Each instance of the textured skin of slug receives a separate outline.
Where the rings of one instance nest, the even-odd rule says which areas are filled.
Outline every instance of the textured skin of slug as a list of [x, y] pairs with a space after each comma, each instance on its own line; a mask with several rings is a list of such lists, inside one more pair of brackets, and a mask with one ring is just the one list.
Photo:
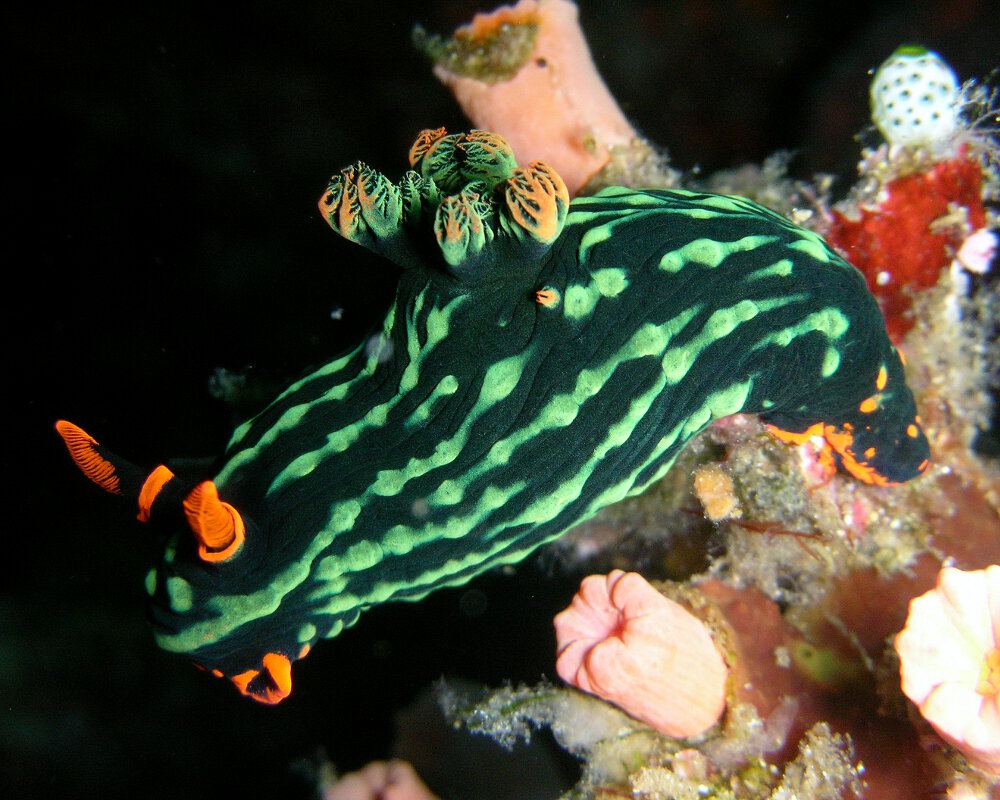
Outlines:
[[[410, 151], [412, 170], [396, 185], [359, 161], [332, 177], [319, 209], [336, 232], [390, 258], [401, 267], [396, 297], [376, 337], [293, 384], [263, 412], [237, 430], [205, 498], [167, 480], [162, 490], [144, 489], [147, 518], [177, 521], [180, 496], [190, 525], [210, 531], [197, 541], [181, 528], [148, 581], [157, 643], [233, 680], [250, 697], [274, 703], [290, 691], [289, 665], [321, 638], [335, 636], [371, 607], [392, 600], [417, 600], [439, 587], [460, 585], [492, 566], [512, 564], [608, 504], [641, 492], [664, 475], [685, 443], [715, 419], [740, 412], [758, 413], [785, 440], [823, 434], [845, 469], [868, 483], [898, 483], [923, 471], [929, 454], [901, 362], [863, 277], [813, 233], [746, 199], [684, 191], [647, 191], [613, 188], [570, 202], [559, 176], [541, 162], [518, 168], [502, 137], [480, 131], [453, 135], [425, 130]], [[126, 478], [131, 468], [91, 440], [64, 436], [74, 457], [91, 478], [107, 462]], [[226, 534], [232, 517], [245, 526], [238, 542]]]

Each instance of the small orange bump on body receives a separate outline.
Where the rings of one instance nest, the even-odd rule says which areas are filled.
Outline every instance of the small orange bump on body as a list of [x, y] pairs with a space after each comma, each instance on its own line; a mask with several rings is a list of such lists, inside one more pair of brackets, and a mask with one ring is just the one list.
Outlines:
[[557, 290], [549, 287], [546, 287], [535, 292], [535, 299], [538, 304], [550, 308], [555, 306], [559, 301], [559, 294]]
[[911, 424], [907, 426], [906, 432], [910, 438], [917, 438], [919, 435], [919, 429], [916, 424]]
[[879, 404], [878, 398], [876, 395], [871, 397], [867, 398], [860, 404], [859, 409], [861, 412], [866, 414], [874, 412], [878, 408]]
[[876, 454], [876, 447], [868, 447], [864, 452], [864, 457], [869, 460], [873, 458]]
[[876, 387], [878, 391], [882, 391], [885, 387], [887, 383], [888, 377], [886, 367], [882, 366], [879, 371], [876, 380]]

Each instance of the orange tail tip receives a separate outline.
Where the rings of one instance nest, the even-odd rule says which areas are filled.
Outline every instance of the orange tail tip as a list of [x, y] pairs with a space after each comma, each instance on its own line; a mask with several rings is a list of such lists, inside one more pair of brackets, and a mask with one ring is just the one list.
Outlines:
[[122, 494], [120, 477], [114, 464], [102, 455], [99, 444], [95, 439], [78, 426], [65, 420], [58, 420], [55, 425], [56, 430], [62, 438], [72, 459], [88, 479], [110, 493], [118, 495]]
[[228, 560], [238, 551], [245, 538], [245, 525], [238, 511], [230, 505], [220, 500], [215, 484], [211, 481], [204, 481], [193, 489], [183, 501], [183, 507], [188, 523], [199, 543], [199, 555], [206, 562], [220, 562]]
[[263, 671], [252, 669], [234, 676], [231, 680], [241, 693], [259, 702], [270, 705], [277, 704], [291, 693], [291, 663], [288, 657], [280, 653], [267, 653], [262, 660]]

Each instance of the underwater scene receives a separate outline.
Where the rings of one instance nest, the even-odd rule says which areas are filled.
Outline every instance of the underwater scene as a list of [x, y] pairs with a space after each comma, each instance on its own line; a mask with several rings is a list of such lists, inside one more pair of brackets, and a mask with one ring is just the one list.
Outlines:
[[1000, 14], [986, 1], [817, 5], [744, 0], [429, 2], [275, 4], [253, 0], [240, 6], [36, 7], [10, 19], [13, 89], [7, 406], [13, 439], [5, 462], [9, 544], [0, 580], [0, 797], [293, 798], [352, 800], [1000, 800]]

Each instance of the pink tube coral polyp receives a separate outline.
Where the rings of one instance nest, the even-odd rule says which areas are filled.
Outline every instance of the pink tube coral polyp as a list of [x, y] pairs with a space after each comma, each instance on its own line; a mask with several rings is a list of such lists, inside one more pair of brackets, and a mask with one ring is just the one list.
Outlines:
[[971, 764], [988, 773], [1000, 776], [1000, 566], [993, 565], [983, 570], [966, 572], [952, 568], [941, 569], [936, 588], [911, 601], [906, 626], [895, 638], [895, 647], [900, 657], [902, 690], [941, 737], [963, 753]]
[[701, 734], [717, 721], [725, 709], [728, 669], [705, 624], [677, 603], [667, 599], [638, 574], [614, 570], [606, 576], [595, 575], [585, 578], [571, 605], [554, 618], [557, 641], [557, 673], [565, 682], [608, 701], [662, 733], [683, 739]]

